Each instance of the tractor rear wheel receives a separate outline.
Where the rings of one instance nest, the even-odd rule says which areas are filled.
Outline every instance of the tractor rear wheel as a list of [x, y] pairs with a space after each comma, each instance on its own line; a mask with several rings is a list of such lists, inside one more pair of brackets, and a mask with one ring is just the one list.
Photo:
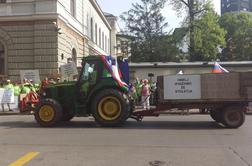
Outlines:
[[35, 118], [39, 125], [43, 126], [44, 127], [49, 127], [53, 126], [58, 122], [59, 122], [62, 116], [62, 109], [59, 103], [56, 101], [52, 99], [41, 100], [40, 102], [37, 106], [35, 110]]
[[241, 126], [245, 121], [245, 117], [244, 108], [242, 106], [236, 105], [238, 106], [230, 106], [226, 108], [225, 109], [223, 112], [222, 117], [223, 123], [226, 127], [231, 128], [237, 128]]
[[129, 110], [127, 101], [123, 96], [123, 95], [120, 91], [112, 89], [108, 89], [102, 91], [91, 100], [93, 100], [92, 105], [92, 113], [97, 123], [104, 127], [108, 127], [119, 126], [123, 124], [126, 120], [129, 114]]

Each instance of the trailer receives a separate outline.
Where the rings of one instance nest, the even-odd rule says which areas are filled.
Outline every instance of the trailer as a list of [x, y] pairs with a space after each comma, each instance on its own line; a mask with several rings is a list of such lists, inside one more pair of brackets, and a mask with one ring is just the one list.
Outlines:
[[175, 108], [180, 109], [205, 109], [209, 110], [211, 116], [215, 121], [224, 125], [229, 128], [238, 128], [244, 123], [245, 119], [245, 112], [248, 105], [248, 102], [252, 100], [252, 72], [245, 72], [241, 73], [222, 73], [214, 74], [212, 73], [196, 75], [177, 75], [157, 76], [157, 103], [156, 108], [149, 110], [137, 111], [132, 114], [132, 117], [140, 121], [143, 117], [148, 116], [159, 116], [162, 112], [171, 110]]

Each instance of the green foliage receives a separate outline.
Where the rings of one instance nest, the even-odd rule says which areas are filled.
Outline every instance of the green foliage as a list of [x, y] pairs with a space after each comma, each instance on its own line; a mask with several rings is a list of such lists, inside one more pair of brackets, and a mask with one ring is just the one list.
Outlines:
[[188, 19], [193, 21], [196, 17], [200, 15], [206, 11], [212, 8], [211, 2], [208, 0], [208, 1], [204, 3], [200, 1], [196, 0], [170, 0], [170, 4], [172, 5], [174, 10], [176, 11], [179, 16], [181, 16], [184, 11], [186, 11]]
[[190, 60], [191, 59], [195, 59], [192, 57], [194, 57], [196, 53], [195, 39], [195, 28], [194, 21], [201, 16], [204, 12], [209, 10], [210, 7], [211, 9], [211, 3], [207, 1], [207, 3], [203, 3], [197, 0], [170, 0], [170, 4], [173, 5], [174, 10], [178, 13], [179, 16], [181, 16], [182, 12], [186, 11], [187, 15], [185, 20], [184, 23], [188, 29], [189, 39], [188, 43], [189, 49], [188, 47], [189, 53]]
[[219, 17], [215, 12], [211, 11], [209, 11], [202, 15], [203, 16], [199, 19], [194, 21], [195, 29], [194, 35], [195, 49], [195, 53], [191, 56], [190, 57], [190, 61], [209, 61], [216, 60], [219, 52], [219, 47], [224, 47], [226, 43], [225, 40], [226, 31], [218, 25]]
[[152, 41], [153, 46], [151, 47], [153, 48], [152, 51], [149, 47], [150, 44], [148, 40], [142, 42], [141, 44], [137, 43], [133, 43], [131, 47], [131, 51], [132, 55], [130, 58], [131, 61], [136, 62], [156, 62], [160, 61], [163, 62], [176, 61], [176, 62], [180, 60], [179, 56], [179, 51], [177, 47], [176, 48], [176, 44], [174, 41], [173, 36], [169, 35], [163, 35], [165, 36], [160, 36], [154, 39], [152, 39], [156, 41]]
[[149, 61], [150, 62], [163, 60], [164, 61], [169, 61], [175, 59], [174, 53], [178, 52], [175, 44], [173, 44], [170, 38], [165, 35], [164, 28], [169, 24], [165, 23], [165, 18], [161, 15], [161, 10], [166, 2], [166, 0], [141, 0], [141, 4], [138, 3], [132, 4], [132, 8], [129, 11], [125, 12], [121, 15], [121, 19], [125, 22], [126, 26], [125, 33], [134, 37], [131, 48], [131, 60], [137, 62], [145, 62]]
[[170, 4], [172, 4], [174, 9], [176, 10], [179, 16], [185, 10], [187, 14], [187, 17], [184, 22], [185, 28], [188, 29], [187, 33], [189, 50], [189, 54], [188, 61], [208, 61], [215, 60], [218, 54], [218, 47], [222, 47], [225, 46], [225, 30], [220, 27], [218, 23], [218, 19], [219, 19], [218, 15], [214, 12], [213, 7], [211, 1], [207, 1], [203, 3], [197, 0], [170, 0]]
[[228, 60], [231, 61], [252, 60], [252, 17], [250, 14], [246, 13], [226, 13], [221, 17], [219, 22], [221, 26], [222, 27], [226, 29], [227, 33], [226, 37], [227, 47], [223, 49], [222, 53], [220, 57], [221, 60], [226, 61]]

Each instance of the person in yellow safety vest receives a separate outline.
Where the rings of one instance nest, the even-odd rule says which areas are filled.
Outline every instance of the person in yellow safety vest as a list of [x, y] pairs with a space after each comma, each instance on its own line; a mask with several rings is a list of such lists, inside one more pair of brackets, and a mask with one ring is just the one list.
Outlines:
[[21, 91], [21, 88], [19, 84], [17, 83], [19, 82], [15, 82], [14, 85], [14, 99], [15, 103], [14, 103], [16, 108], [18, 108], [19, 104], [20, 95]]
[[14, 96], [19, 96], [21, 91], [21, 89], [17, 82], [15, 82], [14, 85]]
[[[6, 86], [5, 84], [4, 89], [8, 90], [11, 89], [14, 93], [14, 89], [13, 85], [12, 85], [10, 80], [6, 80]], [[7, 104], [9, 111], [12, 111], [14, 110], [11, 110], [10, 105], [10, 103], [7, 103]], [[4, 113], [4, 105], [2, 102], [2, 109]]]
[[39, 83], [34, 83], [34, 87], [37, 93], [39, 91], [40, 85]]
[[23, 94], [27, 94], [31, 91], [30, 86], [30, 84], [29, 84], [27, 79], [24, 79], [24, 83], [22, 84], [21, 91], [20, 93]]
[[33, 80], [30, 80], [29, 82], [30, 90], [34, 92], [36, 92], [36, 88], [35, 88]]

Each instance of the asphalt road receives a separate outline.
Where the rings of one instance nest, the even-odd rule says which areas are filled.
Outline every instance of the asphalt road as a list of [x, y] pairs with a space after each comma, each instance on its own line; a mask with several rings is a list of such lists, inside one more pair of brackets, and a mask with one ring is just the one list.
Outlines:
[[53, 128], [41, 128], [35, 122], [33, 116], [0, 116], [0, 166], [19, 166], [25, 163], [25, 166], [247, 166], [252, 165], [252, 115], [247, 115], [245, 124], [238, 129], [226, 129], [211, 120], [208, 115], [188, 115], [180, 116], [176, 115], [168, 116], [163, 116], [156, 118], [147, 118], [140, 122], [130, 120], [121, 128], [98, 128], [91, 118], [76, 118], [69, 122], [63, 123]]

